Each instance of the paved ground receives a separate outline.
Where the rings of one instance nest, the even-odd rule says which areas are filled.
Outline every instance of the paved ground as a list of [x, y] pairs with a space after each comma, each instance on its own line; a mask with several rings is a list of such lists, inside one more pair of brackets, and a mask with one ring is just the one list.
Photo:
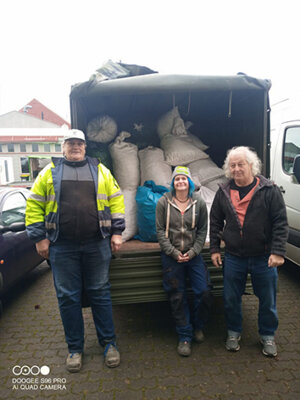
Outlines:
[[[215, 302], [211, 320], [205, 332], [207, 339], [203, 344], [194, 344], [192, 356], [188, 358], [180, 358], [176, 352], [176, 339], [167, 303], [157, 303], [120, 306], [114, 306], [114, 315], [122, 359], [120, 367], [116, 369], [109, 369], [103, 365], [102, 349], [98, 346], [90, 309], [84, 309], [86, 328], [86, 344], [83, 370], [78, 374], [68, 374], [64, 365], [67, 352], [53, 287], [51, 273], [46, 265], [42, 264], [8, 299], [0, 324], [0, 355], [1, 399], [60, 399], [139, 400], [165, 399], [178, 400], [184, 399], [253, 400], [295, 400], [300, 398], [300, 320], [299, 316], [300, 294], [300, 268], [281, 268], [280, 273], [280, 291], [278, 295], [278, 306], [280, 322], [277, 338], [279, 354], [275, 360], [263, 357], [258, 341], [256, 317], [258, 304], [254, 296], [244, 297], [244, 330], [240, 353], [228, 353], [224, 347], [225, 331], [221, 299]], [[14, 375], [13, 369], [16, 365], [15, 373], [19, 373], [22, 366], [34, 367], [25, 375]], [[45, 373], [43, 366], [50, 367], [50, 373], [43, 375], [40, 370]]]

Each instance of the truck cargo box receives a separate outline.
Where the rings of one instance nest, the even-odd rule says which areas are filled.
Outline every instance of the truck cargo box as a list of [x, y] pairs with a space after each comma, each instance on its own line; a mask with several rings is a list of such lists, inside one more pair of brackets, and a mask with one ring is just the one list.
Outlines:
[[[118, 122], [118, 132], [127, 131], [131, 133], [130, 141], [138, 145], [139, 150], [149, 145], [159, 147], [160, 139], [157, 133], [157, 120], [176, 105], [183, 119], [193, 123], [189, 131], [208, 146], [206, 152], [218, 166], [222, 167], [227, 150], [234, 146], [245, 145], [254, 148], [262, 162], [262, 174], [269, 177], [270, 128], [269, 119], [269, 97], [270, 81], [258, 79], [241, 74], [234, 76], [204, 76], [150, 74], [103, 81], [93, 80], [73, 86], [70, 96], [71, 118], [72, 127], [87, 132], [88, 122], [100, 115], [108, 115]], [[162, 286], [159, 244], [155, 243], [144, 243], [137, 241], [125, 242], [121, 251], [113, 255], [111, 266], [112, 299], [114, 304], [162, 300], [166, 299]], [[222, 270], [212, 267], [207, 243], [203, 251], [203, 255], [210, 271], [215, 294], [222, 294]], [[144, 128], [143, 133], [134, 131], [134, 124], [142, 123]], [[87, 140], [87, 155], [96, 145]]]

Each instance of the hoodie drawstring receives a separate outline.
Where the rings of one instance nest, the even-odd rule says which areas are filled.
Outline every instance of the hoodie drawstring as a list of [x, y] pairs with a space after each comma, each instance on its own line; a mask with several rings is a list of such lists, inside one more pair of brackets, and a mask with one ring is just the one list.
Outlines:
[[166, 228], [166, 238], [170, 237], [169, 236], [169, 232], [170, 216], [170, 205], [168, 201], [167, 206], [167, 213]]

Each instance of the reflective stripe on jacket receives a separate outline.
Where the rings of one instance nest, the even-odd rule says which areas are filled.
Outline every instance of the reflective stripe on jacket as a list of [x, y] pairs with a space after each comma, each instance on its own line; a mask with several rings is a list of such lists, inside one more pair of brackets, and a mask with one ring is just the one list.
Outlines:
[[[42, 170], [37, 177], [31, 190], [31, 194], [27, 201], [26, 214], [26, 229], [29, 236], [35, 243], [46, 238], [53, 242], [57, 240], [59, 232], [59, 212], [61, 185], [63, 169], [63, 158], [53, 158], [51, 163]], [[125, 213], [124, 198], [119, 186], [109, 170], [96, 159], [86, 157], [89, 165], [95, 186], [95, 189], [100, 233], [104, 238], [112, 234], [121, 234], [125, 227]]]

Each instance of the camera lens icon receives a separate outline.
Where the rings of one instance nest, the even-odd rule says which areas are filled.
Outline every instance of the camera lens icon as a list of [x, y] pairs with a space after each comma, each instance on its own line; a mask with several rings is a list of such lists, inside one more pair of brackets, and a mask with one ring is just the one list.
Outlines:
[[13, 374], [17, 376], [23, 375], [26, 376], [30, 375], [30, 374], [34, 376], [41, 374], [43, 375], [47, 375], [50, 373], [50, 369], [49, 367], [45, 365], [41, 367], [34, 365], [30, 367], [26, 365], [22, 366], [17, 365], [12, 368], [12, 370]]

